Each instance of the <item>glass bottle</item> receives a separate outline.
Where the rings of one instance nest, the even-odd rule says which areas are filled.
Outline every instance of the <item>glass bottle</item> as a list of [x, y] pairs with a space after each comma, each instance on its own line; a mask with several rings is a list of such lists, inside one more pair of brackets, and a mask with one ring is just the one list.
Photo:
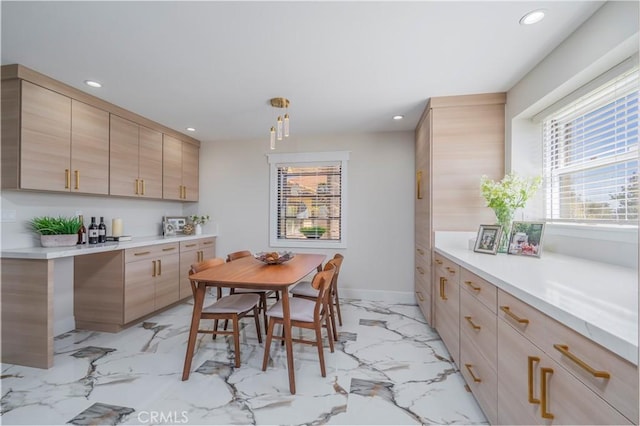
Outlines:
[[87, 230], [84, 224], [83, 215], [79, 215], [80, 226], [77, 233], [78, 233], [78, 239], [77, 244], [86, 244], [87, 242]]
[[104, 217], [100, 217], [100, 223], [98, 226], [98, 243], [105, 243], [106, 241], [106, 225], [104, 221]]
[[91, 244], [97, 244], [98, 242], [98, 225], [96, 224], [95, 217], [91, 217], [91, 223], [88, 228], [88, 243]]

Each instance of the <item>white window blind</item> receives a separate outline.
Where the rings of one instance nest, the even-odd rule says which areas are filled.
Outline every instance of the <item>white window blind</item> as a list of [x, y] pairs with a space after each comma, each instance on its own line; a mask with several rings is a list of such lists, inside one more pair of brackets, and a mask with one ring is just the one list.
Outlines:
[[543, 143], [546, 216], [549, 221], [567, 222], [637, 224], [638, 216], [638, 106], [639, 72], [635, 67], [553, 113], [543, 119]]

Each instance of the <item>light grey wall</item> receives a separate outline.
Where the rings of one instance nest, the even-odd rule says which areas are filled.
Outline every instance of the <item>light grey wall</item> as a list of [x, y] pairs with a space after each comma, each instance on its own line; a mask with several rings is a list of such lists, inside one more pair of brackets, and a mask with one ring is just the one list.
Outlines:
[[[393, 133], [325, 135], [313, 137], [298, 137], [294, 135], [279, 144], [274, 152], [269, 150], [267, 133], [264, 139], [254, 140], [222, 141], [202, 144], [200, 155], [200, 214], [211, 214], [218, 229], [217, 252], [221, 257], [232, 251], [248, 249], [254, 252], [269, 250], [269, 165], [267, 159], [268, 153], [300, 152], [349, 151], [348, 178], [348, 247], [337, 251], [345, 256], [340, 282], [343, 296], [360, 296], [371, 299], [392, 298], [413, 304], [414, 186], [414, 132], [395, 132]], [[318, 249], [314, 251], [332, 256], [335, 251]]]

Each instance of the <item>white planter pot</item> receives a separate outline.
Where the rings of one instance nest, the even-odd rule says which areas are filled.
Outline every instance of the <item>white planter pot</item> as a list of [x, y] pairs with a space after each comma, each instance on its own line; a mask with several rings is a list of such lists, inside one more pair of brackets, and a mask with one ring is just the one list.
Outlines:
[[78, 240], [78, 234], [64, 234], [62, 235], [40, 235], [41, 243], [43, 247], [62, 247], [75, 246]]
[[195, 227], [195, 235], [201, 235], [202, 233], [202, 225], [200, 224], [196, 224]]

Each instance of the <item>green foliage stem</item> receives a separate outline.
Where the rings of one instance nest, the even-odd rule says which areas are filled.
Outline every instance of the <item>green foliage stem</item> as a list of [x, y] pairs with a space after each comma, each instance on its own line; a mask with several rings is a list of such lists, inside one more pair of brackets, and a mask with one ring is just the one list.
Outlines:
[[58, 235], [73, 234], [77, 233], [81, 225], [79, 218], [75, 217], [64, 217], [60, 216], [56, 217], [46, 216], [34, 217], [29, 223], [32, 230], [37, 233], [43, 235]]

